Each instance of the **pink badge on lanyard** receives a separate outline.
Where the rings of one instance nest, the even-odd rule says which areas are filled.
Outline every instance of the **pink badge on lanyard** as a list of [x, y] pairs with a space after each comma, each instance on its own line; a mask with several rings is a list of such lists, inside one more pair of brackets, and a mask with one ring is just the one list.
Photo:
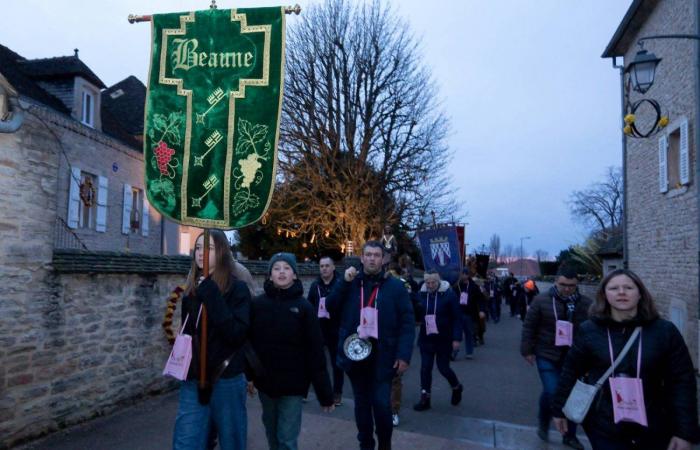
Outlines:
[[573, 338], [573, 324], [568, 321], [559, 320], [557, 314], [555, 301], [553, 296], [552, 301], [553, 309], [556, 323], [555, 334], [555, 346], [572, 346]]
[[[183, 334], [190, 314], [187, 314], [180, 331], [177, 336], [166, 365], [163, 371], [163, 375], [171, 376], [182, 381], [186, 380], [192, 357], [192, 336]], [[195, 326], [196, 331], [201, 314], [202, 306], [200, 305], [198, 316]]]
[[[425, 316], [426, 330], [426, 334], [429, 335], [434, 334], [438, 334], [438, 330], [436, 322], [436, 312], [438, 292], [435, 293], [434, 303], [433, 314], [426, 314]], [[429, 312], [429, 292], [426, 299], [426, 313]]]
[[[469, 298], [468, 293], [468, 291], [466, 292], [461, 291], [461, 286], [460, 289], [460, 305], [468, 305]], [[467, 290], [469, 286], [469, 284], [468, 283], [467, 286]]]
[[[642, 335], [640, 331], [639, 337], [639, 341], [637, 363], [637, 378], [621, 377], [610, 376], [609, 381], [612, 398], [614, 417], [614, 423], [625, 422], [630, 422], [639, 424], [646, 427], [648, 426], [644, 397], [642, 381], [640, 375], [642, 348]], [[614, 372], [614, 357], [609, 329], [608, 336], [609, 350]]]
[[317, 315], [318, 318], [325, 318], [330, 319], [330, 315], [326, 308], [326, 298], [321, 296], [320, 289], [317, 285], [317, 287], [319, 298], [319, 303]]
[[374, 307], [375, 299], [378, 304], [378, 294], [379, 286], [377, 285], [372, 292], [367, 306], [364, 306], [364, 289], [363, 282], [361, 282], [360, 291], [360, 324], [357, 330], [360, 338], [365, 339], [372, 337], [378, 340], [378, 309]]

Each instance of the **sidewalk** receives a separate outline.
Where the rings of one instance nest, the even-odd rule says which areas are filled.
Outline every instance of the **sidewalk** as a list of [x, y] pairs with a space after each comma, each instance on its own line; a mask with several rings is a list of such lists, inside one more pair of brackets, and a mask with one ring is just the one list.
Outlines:
[[[108, 417], [97, 419], [83, 425], [60, 432], [38, 441], [19, 447], [18, 450], [74, 450], [78, 449], [103, 450], [147, 450], [171, 448], [172, 443], [171, 438], [177, 403], [177, 393], [172, 393], [148, 400]], [[305, 406], [299, 443], [299, 449], [347, 450], [357, 448], [355, 422], [334, 417], [335, 413], [323, 414], [317, 404], [311, 400]], [[473, 450], [489, 448], [472, 443], [453, 440], [399, 430], [395, 430], [393, 441], [394, 449]], [[248, 400], [248, 450], [268, 450], [260, 415], [261, 411], [259, 401], [255, 398]], [[349, 402], [337, 410], [351, 410], [352, 406]]]
[[[170, 448], [175, 412], [177, 408], [177, 393], [172, 393], [150, 399], [107, 417], [97, 419], [83, 425], [60, 432], [38, 441], [16, 448], [20, 450], [74, 450], [78, 449], [103, 450], [149, 450]], [[430, 420], [434, 425], [429, 435], [395, 429], [393, 440], [393, 449], [470, 450], [480, 450], [490, 448], [526, 450], [531, 449], [564, 449], [559, 445], [544, 445], [535, 438], [534, 428], [500, 422], [429, 413]], [[330, 414], [323, 414], [311, 395], [305, 407], [299, 444], [300, 449], [344, 450], [357, 448], [355, 421], [346, 418], [354, 413], [352, 399], [344, 399], [344, 404]], [[267, 445], [260, 417], [261, 411], [257, 397], [248, 400], [248, 450], [267, 450]], [[552, 432], [553, 442], [556, 436]]]

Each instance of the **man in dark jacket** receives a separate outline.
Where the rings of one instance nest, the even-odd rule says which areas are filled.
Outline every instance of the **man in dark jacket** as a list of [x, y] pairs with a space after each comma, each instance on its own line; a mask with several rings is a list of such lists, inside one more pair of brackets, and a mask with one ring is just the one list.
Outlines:
[[344, 379], [344, 372], [337, 366], [336, 359], [338, 347], [338, 333], [340, 321], [338, 315], [331, 316], [328, 312], [325, 304], [327, 298], [340, 276], [335, 270], [335, 266], [332, 258], [325, 256], [320, 259], [319, 264], [320, 275], [310, 286], [307, 298], [317, 312], [325, 345], [328, 350], [331, 364], [333, 371], [333, 383], [334, 401], [336, 406], [341, 405]]
[[[393, 377], [406, 371], [410, 361], [415, 334], [414, 327], [414, 314], [407, 291], [401, 281], [393, 277], [385, 277], [382, 269], [383, 247], [379, 241], [368, 241], [362, 248], [362, 268], [359, 272], [353, 267], [349, 267], [326, 301], [331, 316], [338, 314], [340, 318], [339, 340], [337, 360], [339, 365], [348, 375], [352, 385], [355, 401], [355, 417], [361, 449], [375, 449], [375, 425], [379, 450], [391, 450], [392, 421], [390, 400], [391, 384]], [[365, 359], [360, 361], [351, 361], [344, 352], [342, 347], [347, 337], [358, 332], [361, 315], [370, 322], [376, 313], [376, 337], [367, 337], [372, 346], [371, 354]], [[362, 326], [363, 333], [367, 330], [368, 322]]]
[[433, 363], [437, 362], [438, 370], [447, 380], [452, 388], [451, 405], [458, 405], [461, 400], [463, 388], [454, 372], [450, 367], [450, 352], [459, 349], [462, 331], [460, 320], [461, 316], [457, 299], [448, 282], [441, 280], [438, 271], [428, 271], [424, 277], [425, 282], [418, 296], [419, 301], [417, 306], [421, 323], [418, 344], [421, 355], [421, 395], [420, 400], [413, 408], [417, 411], [423, 411], [431, 408], [431, 391]]
[[485, 291], [488, 296], [488, 313], [493, 322], [497, 324], [500, 320], [501, 312], [501, 292], [499, 282], [493, 273], [489, 273], [488, 279], [485, 284]]
[[510, 317], [515, 317], [517, 313], [517, 303], [514, 299], [513, 287], [517, 281], [512, 272], [510, 272], [508, 276], [503, 281], [502, 288], [505, 299], [510, 308]]
[[[581, 323], [587, 320], [592, 300], [580, 294], [577, 289], [578, 281], [576, 272], [562, 265], [559, 270], [555, 279], [555, 284], [547, 293], [537, 296], [533, 301], [528, 311], [523, 324], [521, 347], [521, 354], [531, 366], [536, 364], [543, 386], [543, 391], [540, 397], [538, 418], [539, 422], [538, 435], [543, 441], [548, 441], [548, 432], [552, 415], [551, 408], [553, 399], [563, 366], [564, 360], [572, 343], [574, 333], [576, 333]], [[571, 421], [568, 426], [568, 432], [563, 438], [563, 444], [576, 449], [584, 449], [576, 437], [576, 425]]]
[[465, 339], [465, 350], [467, 359], [473, 359], [474, 343], [476, 333], [480, 318], [479, 314], [484, 301], [481, 289], [471, 277], [468, 269], [465, 268], [458, 282], [453, 288], [457, 296], [459, 305], [461, 312], [461, 324]]

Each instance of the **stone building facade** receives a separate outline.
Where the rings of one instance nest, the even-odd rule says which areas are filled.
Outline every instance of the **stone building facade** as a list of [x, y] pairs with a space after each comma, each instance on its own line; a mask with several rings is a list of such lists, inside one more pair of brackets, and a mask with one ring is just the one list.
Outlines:
[[[630, 103], [645, 98], [656, 99], [671, 123], [659, 133], [649, 138], [627, 138], [624, 162], [626, 173], [625, 186], [626, 198], [626, 246], [624, 250], [628, 267], [640, 275], [655, 298], [661, 314], [673, 322], [681, 331], [697, 365], [699, 346], [698, 310], [700, 297], [699, 286], [700, 215], [698, 191], [698, 173], [696, 128], [698, 121], [698, 42], [687, 39], [655, 39], [644, 42], [644, 48], [663, 59], [657, 68], [655, 83], [645, 95], [626, 89]], [[634, 0], [603, 54], [606, 58], [623, 58], [626, 67], [633, 61], [638, 50], [637, 41], [643, 37], [674, 34], [696, 35], [698, 31], [698, 4], [684, 0]], [[636, 121], [642, 129], [653, 125], [656, 116], [650, 108], [641, 107], [636, 115]]]
[[[192, 260], [186, 256], [163, 256], [171, 246], [171, 253], [188, 252], [199, 230], [184, 228], [182, 240], [177, 224], [169, 230], [157, 212], [139, 195], [143, 192], [143, 156], [140, 150], [139, 95], [146, 88], [131, 77], [108, 89], [74, 56], [30, 62], [0, 44], [0, 280], [0, 450], [108, 412], [127, 402], [175, 387], [175, 383], [161, 375], [170, 349], [161, 325], [166, 308], [166, 300], [172, 289], [184, 282]], [[258, 294], [267, 271], [267, 261], [244, 262], [255, 277]], [[85, 210], [79, 187], [91, 176], [95, 205]], [[317, 265], [299, 264], [299, 270], [306, 289], [319, 270]]]

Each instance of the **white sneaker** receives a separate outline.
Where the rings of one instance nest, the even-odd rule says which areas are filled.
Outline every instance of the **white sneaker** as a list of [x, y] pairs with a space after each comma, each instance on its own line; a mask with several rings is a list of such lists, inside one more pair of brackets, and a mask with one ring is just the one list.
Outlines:
[[394, 427], [396, 427], [398, 426], [400, 422], [399, 415], [397, 414], [392, 414], [392, 423]]

